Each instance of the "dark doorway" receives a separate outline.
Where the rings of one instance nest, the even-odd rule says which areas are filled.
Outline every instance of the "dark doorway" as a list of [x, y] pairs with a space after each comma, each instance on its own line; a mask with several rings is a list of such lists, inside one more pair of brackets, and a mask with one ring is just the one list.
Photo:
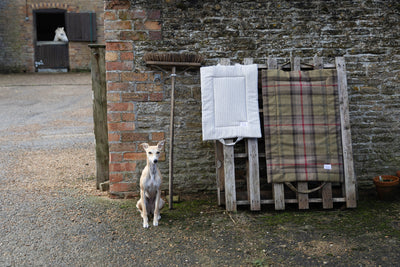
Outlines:
[[48, 10], [39, 10], [35, 12], [36, 16], [36, 33], [37, 41], [53, 41], [55, 33], [55, 30], [59, 27], [65, 27], [65, 10], [53, 9]]
[[35, 48], [35, 67], [36, 71], [68, 71], [69, 65], [68, 42], [62, 42], [54, 41], [55, 31], [58, 27], [64, 27], [65, 32], [67, 32], [66, 26], [66, 11], [59, 9], [47, 9], [43, 10], [38, 10], [34, 11], [34, 18], [36, 35]]

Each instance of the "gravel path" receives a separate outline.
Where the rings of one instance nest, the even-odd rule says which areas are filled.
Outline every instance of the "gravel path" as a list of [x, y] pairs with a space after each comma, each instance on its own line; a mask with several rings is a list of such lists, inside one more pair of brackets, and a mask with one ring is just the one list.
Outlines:
[[[89, 265], [104, 262], [102, 256], [107, 255], [111, 237], [106, 232], [111, 231], [109, 225], [100, 223], [101, 218], [104, 211], [101, 206], [90, 203], [87, 196], [94, 183], [94, 143], [91, 101], [91, 93], [90, 74], [58, 74], [0, 75], [0, 149], [0, 181], [1, 185], [0, 212], [0, 266], [46, 266]], [[117, 265], [120, 261], [118, 256], [114, 261]]]
[[0, 75], [0, 164], [0, 266], [380, 266], [397, 266], [400, 261], [400, 198], [393, 202], [379, 202], [374, 194], [366, 195], [355, 210], [341, 209], [339, 205], [333, 210], [327, 211], [314, 207], [309, 211], [299, 211], [294, 207], [282, 212], [275, 212], [270, 205], [261, 212], [249, 212], [246, 208], [235, 213], [228, 213], [216, 205], [216, 194], [183, 196], [183, 202], [174, 204], [174, 210], [162, 209], [160, 226], [143, 229], [140, 216], [135, 207], [136, 200], [112, 200], [106, 194], [95, 190], [95, 162], [91, 99], [90, 74], [69, 74]]

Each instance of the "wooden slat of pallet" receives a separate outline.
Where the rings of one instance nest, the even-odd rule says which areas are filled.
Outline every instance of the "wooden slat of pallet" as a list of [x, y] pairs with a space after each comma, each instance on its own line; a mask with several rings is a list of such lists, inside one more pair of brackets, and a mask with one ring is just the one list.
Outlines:
[[255, 138], [251, 138], [246, 140], [247, 144], [246, 143], [248, 153], [247, 172], [247, 186], [250, 205], [251, 210], [261, 210], [260, 199], [260, 193], [259, 170], [258, 146], [258, 140]]
[[323, 59], [320, 57], [315, 56], [313, 59], [314, 63], [314, 69], [322, 69], [324, 68]]
[[[229, 211], [237, 211], [236, 196], [235, 175], [234, 152], [234, 147], [225, 145], [223, 147], [224, 164], [225, 188], [225, 198], [226, 210]], [[230, 143], [234, 141], [231, 139], [226, 139], [226, 142]]]
[[217, 191], [218, 205], [222, 205], [221, 194], [224, 190], [224, 185], [225, 181], [224, 174], [224, 162], [223, 149], [223, 145], [219, 141], [215, 141], [215, 156], [216, 176]]
[[[285, 208], [284, 186], [284, 184], [282, 183], [273, 183], [272, 187], [274, 204], [275, 206], [275, 210], [284, 210]], [[267, 61], [268, 69], [277, 69], [278, 67], [277, 61], [276, 58], [271, 58], [269, 57]]]
[[[248, 157], [248, 153], [235, 153], [235, 158], [246, 158]], [[265, 158], [265, 153], [260, 153], [260, 152], [259, 150], [258, 157], [261, 158]]]
[[297, 184], [297, 188], [299, 192], [297, 193], [298, 203], [299, 210], [300, 209], [309, 209], [309, 197], [307, 193], [300, 193], [300, 192], [304, 192], [308, 190], [308, 183], [306, 182], [298, 182]]
[[[226, 211], [236, 211], [237, 209], [236, 197], [235, 174], [234, 151], [234, 147], [230, 146], [222, 145], [222, 144], [215, 147], [219, 149], [222, 147], [224, 176], [224, 183], [225, 199]], [[230, 65], [230, 59], [226, 58], [221, 58], [219, 62], [222, 65]], [[231, 139], [227, 139], [226, 142], [231, 143], [234, 141]], [[216, 142], [219, 143], [219, 141]], [[219, 153], [221, 152], [216, 152]]]
[[333, 207], [332, 189], [332, 183], [326, 183], [326, 185], [321, 189], [322, 191], [322, 198], [323, 208], [326, 209], [332, 209]]
[[349, 111], [349, 106], [347, 88], [347, 81], [346, 72], [345, 61], [343, 57], [336, 57], [335, 62], [338, 76], [339, 96], [340, 107], [341, 123], [342, 140], [343, 148], [343, 153], [345, 185], [345, 190], [346, 206], [349, 208], [354, 208], [357, 206], [356, 201], [357, 198], [356, 193], [356, 179], [354, 169], [353, 160], [353, 156], [351, 140], [350, 122]]
[[[250, 209], [255, 211], [261, 209], [260, 198], [260, 193], [259, 170], [258, 146], [258, 140], [255, 138], [245, 139], [246, 145], [246, 149], [248, 153], [247, 168], [247, 183], [248, 199], [250, 203]], [[244, 58], [244, 64], [247, 65], [253, 64], [253, 58]]]
[[[298, 200], [298, 205], [299, 209], [309, 209], [309, 199], [308, 194], [303, 193], [299, 193], [297, 194]], [[296, 71], [300, 71], [301, 69], [300, 58], [298, 57], [296, 57], [290, 61], [292, 61], [292, 70]], [[308, 183], [306, 182], [298, 182], [298, 191], [300, 192], [304, 192], [308, 190]]]
[[[218, 141], [215, 141], [215, 148], [216, 162], [215, 160], [216, 168], [216, 176], [217, 182], [216, 180], [217, 185], [218, 201], [218, 205], [222, 205], [222, 203], [226, 203], [226, 201], [221, 199], [222, 194], [225, 190], [225, 182], [224, 161], [223, 148], [223, 144]], [[230, 64], [230, 60], [228, 59], [223, 58], [219, 59], [219, 64], [225, 65], [229, 65]]]
[[284, 210], [285, 208], [285, 203], [284, 188], [284, 184], [282, 183], [273, 183], [273, 189], [272, 187], [273, 192], [273, 196], [274, 200], [275, 210]]
[[[326, 209], [332, 209], [333, 207], [332, 188], [332, 184], [330, 183], [326, 183], [326, 185], [321, 189], [323, 208]], [[314, 69], [323, 69], [324, 65], [323, 63], [323, 59], [319, 57], [315, 56], [314, 59]]]

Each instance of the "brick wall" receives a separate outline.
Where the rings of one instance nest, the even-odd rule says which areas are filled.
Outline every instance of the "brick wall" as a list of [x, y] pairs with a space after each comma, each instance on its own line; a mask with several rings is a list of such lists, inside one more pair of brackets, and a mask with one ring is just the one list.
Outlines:
[[[14, 1], [0, 1], [0, 10], [1, 14], [0, 19], [0, 49], [0, 72], [34, 72], [34, 33], [33, 10], [48, 9], [56, 8], [65, 10], [68, 12], [96, 12], [97, 34], [97, 43], [104, 43], [104, 27], [103, 18], [104, 4], [102, 0], [72, 0], [68, 1], [56, 0], [49, 0], [45, 1], [37, 0], [30, 0], [26, 2], [25, 0], [16, 0]], [[89, 42], [69, 42], [70, 70], [90, 70], [90, 50], [88, 47]]]
[[30, 22], [25, 21], [26, 12], [25, 5], [25, 1], [19, 0], [14, 1], [0, 1], [0, 25], [2, 25], [0, 28], [0, 72], [25, 71], [33, 71], [33, 50], [34, 52], [33, 41], [28, 44], [27, 40], [33, 40], [32, 31], [32, 27]]
[[[137, 193], [138, 180], [144, 164], [144, 155], [138, 145], [143, 142], [154, 142], [168, 137], [170, 103], [170, 83], [169, 74], [146, 66], [141, 57], [148, 51], [161, 51], [172, 52], [187, 51], [199, 53], [205, 57], [207, 66], [217, 64], [219, 58], [230, 58], [233, 63], [241, 63], [245, 57], [255, 58], [253, 62], [263, 64], [269, 56], [276, 57], [282, 65], [291, 55], [301, 57], [306, 64], [317, 54], [332, 63], [335, 56], [344, 56], [347, 64], [348, 86], [355, 167], [360, 186], [370, 186], [372, 177], [381, 174], [392, 174], [400, 168], [400, 108], [399, 77], [400, 65], [399, 46], [400, 34], [398, 30], [400, 6], [397, 1], [349, 1], [245, 1], [180, 1], [176, 0], [158, 1], [141, 1], [107, 0], [105, 4], [105, 29], [108, 93], [108, 111], [111, 163], [111, 193], [120, 196]], [[177, 75], [174, 162], [175, 184], [176, 190], [195, 191], [215, 188], [214, 150], [213, 142], [201, 142], [201, 101], [199, 71], [187, 71]], [[160, 165], [166, 182], [168, 175], [167, 157]]]

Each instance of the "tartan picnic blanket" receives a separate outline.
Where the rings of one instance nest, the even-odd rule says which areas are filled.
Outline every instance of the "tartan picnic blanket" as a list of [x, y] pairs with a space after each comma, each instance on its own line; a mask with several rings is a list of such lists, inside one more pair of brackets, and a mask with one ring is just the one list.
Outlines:
[[329, 182], [340, 182], [344, 180], [342, 143], [341, 134], [337, 77], [336, 69], [325, 69], [323, 70], [301, 71], [263, 70], [262, 75], [262, 87], [265, 143], [267, 170], [268, 182], [322, 181]]

